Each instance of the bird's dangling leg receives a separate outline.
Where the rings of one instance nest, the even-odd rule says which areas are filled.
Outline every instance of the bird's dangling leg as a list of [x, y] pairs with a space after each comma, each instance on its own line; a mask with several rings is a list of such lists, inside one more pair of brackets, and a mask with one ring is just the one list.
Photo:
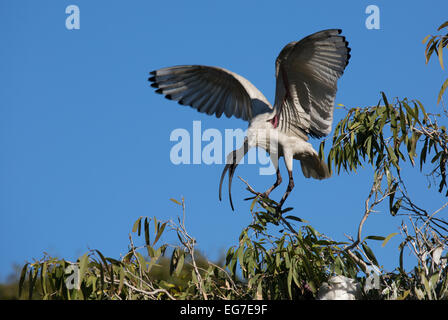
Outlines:
[[271, 192], [277, 187], [281, 184], [282, 180], [281, 174], [280, 173], [280, 169], [278, 168], [277, 167], [276, 174], [277, 177], [275, 183], [265, 192], [262, 195], [263, 197], [268, 198]]
[[270, 194], [275, 188], [281, 184], [282, 180], [281, 173], [280, 175], [279, 162], [278, 164], [279, 158], [278, 152], [276, 146], [275, 149], [270, 151], [269, 155], [273, 165], [276, 170], [276, 180], [274, 184], [263, 194], [262, 195], [263, 197], [268, 198]]
[[271, 160], [273, 165], [276, 170], [276, 180], [272, 186], [267, 190], [263, 193], [252, 190], [248, 190], [257, 196], [254, 197], [250, 197], [245, 199], [246, 200], [251, 200], [258, 196], [264, 198], [269, 198], [270, 193], [281, 184], [282, 180], [282, 178], [280, 172], [278, 161], [278, 153], [274, 152], [271, 152], [270, 155]]
[[282, 180], [282, 179], [279, 168], [277, 168], [276, 175], [277, 173], [277, 178], [275, 182], [268, 190], [263, 193], [259, 192], [254, 191], [256, 190], [250, 190], [250, 189], [248, 190], [257, 196], [250, 197], [245, 199], [246, 200], [251, 200], [258, 196], [264, 198], [268, 198], [269, 200], [269, 196], [272, 191], [281, 184]]
[[289, 179], [289, 183], [286, 191], [278, 205], [278, 209], [281, 209], [285, 201], [294, 187], [293, 172], [289, 170], [288, 171]]

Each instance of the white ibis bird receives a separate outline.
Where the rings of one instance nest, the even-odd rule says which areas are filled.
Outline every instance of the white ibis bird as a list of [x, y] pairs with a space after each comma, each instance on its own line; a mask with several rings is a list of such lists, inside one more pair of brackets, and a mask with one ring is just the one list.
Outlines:
[[309, 137], [323, 137], [330, 133], [333, 120], [334, 102], [337, 90], [337, 81], [342, 75], [350, 57], [350, 47], [339, 29], [329, 29], [312, 34], [299, 41], [289, 43], [282, 50], [277, 58], [275, 67], [276, 83], [275, 101], [273, 108], [264, 96], [253, 84], [243, 77], [223, 68], [199, 65], [187, 65], [175, 66], [152, 71], [149, 79], [152, 87], [157, 88], [156, 92], [164, 95], [168, 99], [178, 101], [179, 104], [191, 106], [200, 112], [219, 117], [224, 114], [228, 117], [234, 116], [249, 122], [247, 134], [242, 147], [230, 153], [221, 177], [219, 188], [220, 201], [223, 179], [229, 170], [229, 197], [232, 210], [231, 186], [233, 175], [238, 164], [251, 147], [261, 147], [269, 153], [276, 170], [276, 181], [262, 196], [267, 197], [282, 181], [278, 164], [278, 158], [283, 156], [289, 177], [289, 183], [285, 193], [278, 204], [280, 209], [294, 187], [293, 172], [293, 159], [300, 160], [302, 171], [306, 178], [324, 179], [330, 176], [327, 165], [321, 160], [311, 144], [307, 142]]

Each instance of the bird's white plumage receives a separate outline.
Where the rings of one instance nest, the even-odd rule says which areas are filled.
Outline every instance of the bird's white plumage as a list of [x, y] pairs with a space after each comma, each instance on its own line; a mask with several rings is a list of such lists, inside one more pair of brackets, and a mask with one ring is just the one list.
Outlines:
[[[333, 120], [334, 104], [337, 88], [337, 81], [343, 73], [350, 57], [348, 43], [337, 28], [314, 33], [296, 42], [291, 42], [283, 48], [276, 60], [276, 83], [275, 102], [273, 108], [259, 90], [246, 78], [223, 68], [198, 65], [185, 65], [170, 67], [152, 71], [149, 79], [151, 86], [157, 88], [156, 92], [162, 94], [167, 98], [192, 107], [203, 113], [220, 117], [224, 114], [228, 117], [234, 116], [249, 121], [248, 135], [242, 147], [227, 155], [228, 162], [222, 174], [220, 185], [220, 199], [222, 183], [225, 173], [229, 170], [229, 196], [232, 177], [237, 165], [249, 148], [256, 147], [264, 148], [270, 155], [278, 171], [278, 158], [283, 156], [289, 175], [289, 183], [287, 191], [279, 203], [280, 207], [294, 186], [292, 175], [293, 159], [300, 160], [303, 174], [308, 178], [323, 179], [331, 176], [324, 161], [320, 160], [317, 153], [308, 141], [308, 136], [321, 137], [330, 134]], [[281, 176], [277, 170], [277, 182], [268, 190], [266, 195], [281, 182]]]
[[360, 283], [355, 280], [341, 275], [331, 277], [328, 282], [324, 282], [318, 289], [318, 300], [356, 300], [362, 298], [362, 292]]

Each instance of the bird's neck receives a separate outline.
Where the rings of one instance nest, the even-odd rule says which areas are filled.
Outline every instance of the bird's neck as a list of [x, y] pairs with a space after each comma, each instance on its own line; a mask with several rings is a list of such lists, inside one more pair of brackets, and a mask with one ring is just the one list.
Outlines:
[[279, 121], [279, 114], [278, 116], [277, 112], [273, 118], [269, 120], [273, 127], [276, 128], [278, 127]]

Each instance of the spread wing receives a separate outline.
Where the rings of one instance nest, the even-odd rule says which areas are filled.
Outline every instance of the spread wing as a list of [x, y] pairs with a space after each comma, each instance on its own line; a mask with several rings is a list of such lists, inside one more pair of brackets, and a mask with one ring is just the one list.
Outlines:
[[300, 41], [290, 43], [283, 48], [276, 61], [276, 75], [277, 81], [276, 85], [275, 108], [279, 114], [279, 126], [282, 131], [306, 138], [306, 135], [321, 137], [330, 134], [333, 118], [334, 104], [337, 88], [337, 81], [343, 73], [350, 57], [348, 43], [343, 36], [339, 36], [342, 30], [332, 29], [318, 32], [306, 37]]
[[262, 93], [253, 85], [248, 80], [241, 76], [222, 68], [198, 65], [185, 65], [165, 68], [153, 71], [149, 74], [153, 75], [149, 79], [151, 86], [157, 88], [156, 92], [165, 95], [166, 98], [177, 101], [182, 105], [188, 105], [196, 109], [200, 112], [219, 117], [224, 114], [228, 117], [234, 116], [245, 120], [250, 121], [256, 114], [269, 111], [271, 107], [269, 103]]

